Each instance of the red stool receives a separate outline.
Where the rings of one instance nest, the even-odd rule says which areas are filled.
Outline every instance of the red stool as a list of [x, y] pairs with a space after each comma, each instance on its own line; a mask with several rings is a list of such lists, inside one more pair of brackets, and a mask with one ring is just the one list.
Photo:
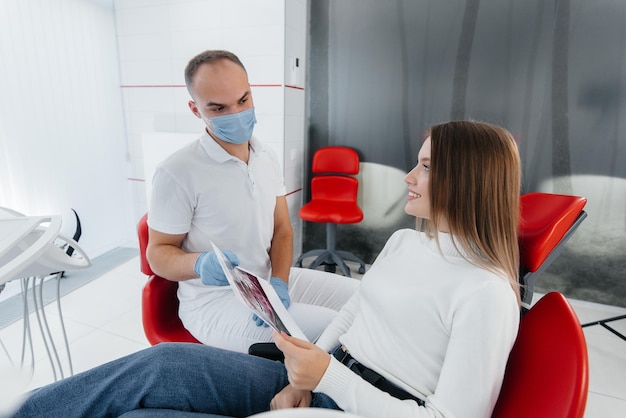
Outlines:
[[359, 274], [365, 273], [365, 262], [351, 252], [336, 250], [336, 230], [337, 224], [353, 224], [361, 222], [363, 218], [363, 212], [357, 203], [358, 185], [358, 180], [351, 176], [359, 173], [360, 165], [360, 160], [357, 152], [353, 148], [337, 146], [331, 146], [318, 149], [313, 156], [312, 171], [315, 177], [311, 180], [311, 200], [300, 209], [299, 214], [300, 218], [306, 221], [326, 224], [326, 248], [312, 250], [300, 255], [295, 265], [302, 267], [302, 259], [313, 256], [318, 257], [307, 267], [313, 269], [325, 264], [325, 270], [334, 272], [337, 265], [345, 276], [350, 277], [350, 270], [344, 260], [359, 262]]

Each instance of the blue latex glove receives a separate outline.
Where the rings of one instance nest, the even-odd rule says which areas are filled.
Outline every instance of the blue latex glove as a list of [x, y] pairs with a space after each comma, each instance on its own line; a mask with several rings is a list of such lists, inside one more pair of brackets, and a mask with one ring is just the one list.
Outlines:
[[[215, 253], [211, 251], [212, 252], [205, 252], [200, 254], [196, 260], [194, 267], [195, 274], [201, 278], [204, 285], [224, 286], [229, 284], [227, 279], [220, 265]], [[222, 250], [226, 257], [233, 266], [239, 265], [238, 257], [231, 251], [227, 250]]]
[[288, 309], [291, 303], [290, 297], [288, 291], [288, 284], [280, 278], [276, 277], [271, 277], [269, 282], [275, 290], [286, 309]]
[[258, 326], [262, 326], [266, 328], [270, 326], [269, 325], [259, 317], [255, 314], [252, 315], [252, 319], [256, 324]]
[[[277, 277], [271, 277], [270, 283], [275, 290], [281, 301], [287, 310], [289, 308], [291, 301], [288, 292], [288, 285], [281, 279]], [[269, 325], [255, 314], [253, 314], [252, 319], [256, 324], [257, 326], [261, 326], [268, 327]]]

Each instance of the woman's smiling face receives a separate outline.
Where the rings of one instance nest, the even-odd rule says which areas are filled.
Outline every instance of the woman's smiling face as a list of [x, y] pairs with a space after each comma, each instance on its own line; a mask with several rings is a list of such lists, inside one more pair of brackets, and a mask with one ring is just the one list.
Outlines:
[[405, 206], [405, 212], [418, 218], [431, 219], [430, 190], [429, 192], [430, 174], [431, 140], [429, 136], [424, 142], [419, 152], [417, 165], [406, 175], [404, 180], [408, 186], [408, 195], [407, 202]]

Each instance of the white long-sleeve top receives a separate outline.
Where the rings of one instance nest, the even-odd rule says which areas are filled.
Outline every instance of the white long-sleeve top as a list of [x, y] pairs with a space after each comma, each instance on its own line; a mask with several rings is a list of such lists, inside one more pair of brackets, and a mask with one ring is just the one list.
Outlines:
[[419, 231], [404, 229], [393, 234], [371, 268], [364, 276], [360, 288], [318, 340], [317, 345], [329, 351], [339, 343], [343, 344], [354, 358], [405, 390], [425, 401], [424, 407], [411, 400], [399, 400], [371, 385], [332, 357], [330, 364], [314, 391], [328, 394], [344, 411], [364, 417], [382, 418], [423, 417], [489, 417], [498, 397], [508, 356], [516, 337], [519, 323], [519, 308], [513, 291], [505, 278], [471, 264], [460, 256], [448, 234], [439, 233], [441, 252], [435, 241]]

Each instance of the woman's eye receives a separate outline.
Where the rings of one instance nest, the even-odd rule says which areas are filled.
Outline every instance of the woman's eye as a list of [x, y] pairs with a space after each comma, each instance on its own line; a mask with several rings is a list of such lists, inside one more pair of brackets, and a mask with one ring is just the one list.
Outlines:
[[424, 169], [424, 171], [428, 172], [430, 169], [430, 167], [428, 165], [424, 164], [422, 164], [422, 165]]

